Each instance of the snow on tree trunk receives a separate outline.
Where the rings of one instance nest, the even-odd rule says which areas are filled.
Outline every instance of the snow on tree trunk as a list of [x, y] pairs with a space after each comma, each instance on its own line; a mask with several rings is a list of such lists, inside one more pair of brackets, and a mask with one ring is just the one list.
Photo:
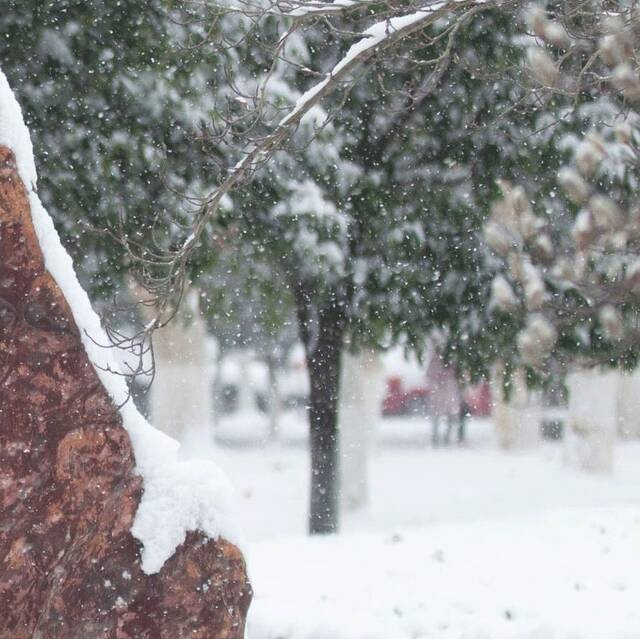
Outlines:
[[640, 369], [631, 373], [619, 372], [617, 391], [617, 425], [618, 433], [621, 437], [628, 438], [636, 438], [640, 437]]
[[5, 76], [0, 72], [0, 439], [0, 480], [2, 503], [0, 514], [0, 637], [15, 639], [82, 639], [99, 636], [109, 639], [157, 638], [162, 639], [241, 639], [251, 594], [241, 552], [221, 535], [232, 536], [234, 526], [225, 520], [231, 507], [226, 483], [215, 465], [203, 462], [194, 467], [177, 459], [177, 444], [147, 424], [127, 398], [125, 381], [111, 372], [117, 367], [97, 318], [35, 190], [36, 176], [29, 135]]
[[527, 389], [523, 371], [517, 371], [512, 375], [509, 399], [505, 399], [503, 391], [503, 370], [500, 364], [494, 368], [491, 381], [493, 402], [492, 413], [498, 443], [501, 448], [509, 450], [525, 450], [536, 446], [540, 443], [541, 404], [538, 394]]
[[155, 377], [151, 389], [151, 411], [154, 424], [164, 432], [182, 442], [200, 439], [206, 445], [212, 437], [213, 389], [210, 361], [207, 345], [207, 334], [206, 325], [198, 309], [196, 291], [191, 291], [185, 299], [184, 306], [170, 324], [154, 333]]
[[250, 371], [250, 366], [253, 360], [253, 354], [249, 351], [243, 351], [239, 353], [238, 361], [240, 370], [238, 382], [237, 409], [238, 413], [243, 414], [255, 412], [256, 408], [254, 393]]
[[268, 408], [269, 414], [269, 441], [274, 442], [278, 439], [279, 431], [281, 409], [281, 404], [282, 400], [281, 396], [279, 378], [277, 367], [273, 357], [267, 357], [269, 396]]
[[342, 512], [346, 513], [356, 511], [367, 506], [369, 501], [369, 469], [374, 437], [380, 417], [383, 389], [383, 371], [378, 354], [369, 350], [363, 350], [357, 355], [344, 353], [342, 367], [339, 417], [340, 485], [340, 504]]
[[567, 465], [591, 472], [611, 472], [613, 464], [613, 455], [617, 421], [616, 412], [618, 375], [615, 371], [601, 372], [595, 369], [582, 371], [570, 374], [566, 380], [569, 391], [569, 408], [564, 440], [565, 446], [565, 461]]
[[215, 351], [212, 358], [214, 362], [212, 377], [212, 400], [213, 402], [212, 425], [215, 437], [217, 433], [218, 427], [220, 423], [220, 418], [222, 411], [222, 372], [223, 350], [220, 343], [217, 343]]

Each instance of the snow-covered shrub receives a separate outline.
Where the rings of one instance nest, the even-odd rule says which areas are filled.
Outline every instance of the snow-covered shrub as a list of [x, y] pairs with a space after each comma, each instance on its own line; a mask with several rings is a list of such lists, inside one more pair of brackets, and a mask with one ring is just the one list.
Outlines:
[[487, 243], [500, 259], [504, 269], [494, 280], [492, 302], [497, 311], [517, 316], [521, 329], [517, 340], [519, 364], [542, 370], [552, 354], [561, 361], [578, 360], [583, 364], [636, 365], [638, 348], [638, 307], [640, 288], [640, 214], [638, 149], [640, 117], [635, 109], [640, 101], [640, 76], [638, 70], [638, 8], [606, 12], [594, 4], [591, 11], [578, 17], [552, 17], [539, 6], [527, 9], [527, 22], [536, 39], [527, 57], [534, 79], [543, 86], [539, 94], [566, 97], [578, 103], [589, 97], [575, 112], [592, 124], [581, 136], [566, 136], [562, 144], [570, 157], [557, 174], [558, 191], [541, 194], [532, 202], [522, 187], [502, 182], [503, 197], [495, 203], [484, 233]]

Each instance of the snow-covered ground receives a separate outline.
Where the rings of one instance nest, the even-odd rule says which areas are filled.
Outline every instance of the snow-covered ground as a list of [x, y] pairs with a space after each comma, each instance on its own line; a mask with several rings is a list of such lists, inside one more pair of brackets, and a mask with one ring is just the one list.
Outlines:
[[256, 593], [250, 616], [249, 637], [253, 639], [618, 639], [640, 638], [640, 559], [639, 552], [640, 508], [623, 508], [541, 513], [510, 519], [398, 528], [395, 532], [354, 533], [331, 539], [284, 538], [253, 544], [249, 560]]
[[303, 419], [290, 413], [284, 420], [280, 444], [265, 446], [253, 443], [267, 432], [260, 416], [227, 418], [219, 430], [231, 444], [218, 447], [215, 456], [237, 487], [243, 528], [248, 539], [248, 561], [255, 591], [249, 622], [250, 639], [640, 639], [640, 442], [618, 444], [614, 476], [591, 476], [563, 467], [561, 444], [545, 443], [532, 452], [506, 453], [495, 449], [489, 421], [471, 421], [467, 446], [435, 449], [428, 447], [428, 425], [423, 418], [384, 420], [372, 466], [372, 501], [368, 511], [344, 520], [342, 535], [312, 539], [305, 536], [308, 483], [308, 466]]

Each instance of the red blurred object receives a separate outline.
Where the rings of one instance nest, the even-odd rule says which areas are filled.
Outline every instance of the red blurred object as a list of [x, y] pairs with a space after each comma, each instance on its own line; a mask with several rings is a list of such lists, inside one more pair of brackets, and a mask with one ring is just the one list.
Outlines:
[[[429, 390], [426, 379], [424, 385], [405, 389], [399, 376], [392, 376], [387, 379], [387, 392], [382, 403], [382, 416], [401, 416], [411, 414], [420, 414], [429, 415]], [[491, 395], [489, 386], [486, 382], [467, 388], [463, 394], [469, 415], [483, 417], [491, 416]]]
[[383, 400], [382, 407], [382, 412], [383, 416], [397, 416], [406, 415], [410, 413], [421, 413], [428, 414], [429, 393], [426, 386], [407, 389], [403, 389], [401, 378], [396, 376], [387, 379], [387, 393]]
[[480, 417], [489, 417], [491, 414], [491, 408], [492, 404], [491, 395], [489, 384], [485, 382], [467, 388], [464, 394], [464, 399], [468, 408], [469, 414]]
[[387, 381], [387, 392], [383, 400], [382, 407], [382, 414], [385, 416], [404, 415], [404, 394], [400, 377], [389, 377]]

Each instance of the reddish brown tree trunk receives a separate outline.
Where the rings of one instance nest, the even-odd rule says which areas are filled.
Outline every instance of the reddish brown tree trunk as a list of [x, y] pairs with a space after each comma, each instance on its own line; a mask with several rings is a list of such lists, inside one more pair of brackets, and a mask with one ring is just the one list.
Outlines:
[[129, 533], [142, 491], [141, 478], [136, 475], [132, 448], [120, 414], [105, 391], [85, 353], [74, 319], [62, 292], [46, 270], [31, 219], [29, 202], [10, 150], [0, 146], [0, 639], [242, 639], [244, 622], [251, 595], [240, 550], [224, 540], [214, 541], [192, 532], [157, 574], [147, 575], [141, 571], [139, 543]]

